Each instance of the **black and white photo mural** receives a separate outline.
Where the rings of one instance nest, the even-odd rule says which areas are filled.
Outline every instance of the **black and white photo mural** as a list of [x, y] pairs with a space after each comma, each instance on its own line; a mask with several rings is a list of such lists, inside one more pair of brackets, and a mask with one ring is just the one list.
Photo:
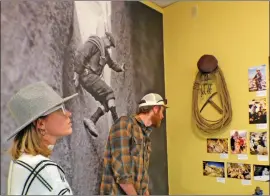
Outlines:
[[[144, 94], [151, 92], [158, 93], [165, 97], [164, 65], [163, 52], [163, 24], [162, 14], [140, 2], [130, 1], [46, 1], [24, 0], [26, 1], [1, 1], [1, 8], [1, 195], [6, 194], [8, 170], [10, 158], [7, 151], [11, 143], [6, 141], [8, 135], [16, 126], [7, 109], [7, 103], [11, 96], [22, 87], [36, 81], [45, 81], [63, 96], [65, 96], [78, 92], [79, 96], [69, 102], [66, 106], [72, 113], [73, 132], [71, 136], [61, 139], [54, 148], [52, 158], [63, 167], [75, 195], [84, 195], [99, 194], [103, 154], [109, 130], [114, 120], [123, 115], [131, 114], [136, 112], [138, 103]], [[150, 163], [150, 192], [155, 195], [168, 193], [166, 126], [166, 120], [164, 120], [163, 125], [151, 133], [152, 143], [152, 151]]]

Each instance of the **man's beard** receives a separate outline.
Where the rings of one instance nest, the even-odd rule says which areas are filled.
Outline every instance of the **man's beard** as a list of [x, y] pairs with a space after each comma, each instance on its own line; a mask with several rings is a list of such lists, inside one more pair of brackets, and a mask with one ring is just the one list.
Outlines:
[[152, 124], [153, 127], [158, 128], [161, 126], [161, 122], [160, 118], [158, 114], [154, 114], [151, 118]]

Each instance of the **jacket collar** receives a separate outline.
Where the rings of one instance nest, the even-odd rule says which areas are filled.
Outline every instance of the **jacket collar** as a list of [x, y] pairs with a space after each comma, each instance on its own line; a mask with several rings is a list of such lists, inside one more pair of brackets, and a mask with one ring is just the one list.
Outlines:
[[133, 115], [133, 117], [137, 122], [141, 128], [144, 134], [147, 134], [145, 135], [150, 136], [151, 133], [153, 129], [151, 128], [153, 127], [146, 127], [144, 123], [140, 117], [138, 116], [140, 115]]

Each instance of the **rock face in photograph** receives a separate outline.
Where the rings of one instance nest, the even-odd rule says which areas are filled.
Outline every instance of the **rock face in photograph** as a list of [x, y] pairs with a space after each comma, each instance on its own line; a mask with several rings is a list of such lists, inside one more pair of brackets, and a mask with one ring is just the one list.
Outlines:
[[[73, 32], [73, 19], [74, 5], [72, 1], [63, 1], [59, 2], [53, 1], [2, 1], [1, 4], [1, 137], [1, 195], [6, 193], [8, 169], [10, 158], [8, 155], [7, 150], [12, 143], [5, 140], [17, 127], [14, 121], [11, 117], [8, 111], [7, 104], [12, 95], [22, 87], [36, 81], [44, 81], [51, 85], [61, 95], [65, 96], [75, 91], [71, 89], [63, 89], [63, 84], [68, 78], [67, 74], [63, 74], [63, 71], [67, 69], [66, 65], [68, 53], [72, 51], [71, 40]], [[60, 160], [66, 172], [68, 180], [71, 181], [73, 175], [71, 160], [72, 154], [70, 150], [70, 138], [65, 138], [59, 142], [55, 148], [55, 157]]]
[[[73, 132], [71, 136], [64, 137], [56, 144], [51, 158], [62, 166], [75, 195], [99, 194], [103, 154], [111, 124], [111, 116], [110, 112], [101, 117], [96, 126], [100, 137], [94, 138], [85, 130], [83, 123], [83, 117], [90, 117], [96, 110], [99, 105], [92, 96], [81, 87], [75, 88], [73, 80], [73, 69], [76, 50], [83, 44], [77, 15], [78, 10], [72, 1], [37, 1], [29, 0], [25, 1], [1, 1], [1, 132], [2, 136], [1, 145], [2, 152], [1, 157], [1, 195], [6, 195], [7, 179], [10, 157], [6, 152], [12, 141], [7, 142], [6, 139], [17, 126], [8, 112], [7, 104], [12, 95], [25, 85], [43, 80], [53, 87], [61, 96], [65, 97], [78, 92], [78, 96], [66, 104], [66, 108], [72, 112]], [[122, 73], [111, 71], [110, 85], [113, 89], [115, 94], [117, 111], [119, 116], [135, 113], [137, 108], [137, 104], [142, 96], [149, 92], [153, 92], [165, 95], [163, 54], [162, 15], [154, 10], [139, 2], [111, 2], [111, 29], [116, 41], [116, 48], [112, 50], [112, 58], [117, 62], [126, 64], [126, 72]], [[150, 163], [150, 186], [151, 194], [168, 194], [166, 135], [166, 120], [161, 127], [154, 130], [151, 136], [152, 140], [152, 153]]]

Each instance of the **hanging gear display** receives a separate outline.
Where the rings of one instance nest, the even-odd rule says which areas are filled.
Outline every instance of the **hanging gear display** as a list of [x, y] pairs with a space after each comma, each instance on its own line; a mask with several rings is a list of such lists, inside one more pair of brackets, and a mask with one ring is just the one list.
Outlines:
[[[218, 67], [218, 60], [212, 55], [203, 55], [199, 60], [197, 64], [199, 71], [196, 76], [194, 83], [193, 89], [192, 104], [192, 117], [195, 122], [197, 127], [205, 133], [215, 133], [219, 131], [230, 123], [232, 119], [232, 109], [230, 97], [222, 70]], [[208, 120], [201, 115], [201, 113], [206, 105], [208, 104], [218, 111], [222, 116], [217, 120]], [[206, 101], [200, 109], [198, 105], [199, 97], [202, 97], [208, 94], [210, 97]], [[215, 95], [219, 95], [220, 100], [222, 108], [219, 107], [212, 99]], [[215, 83], [217, 92], [212, 93], [212, 85], [213, 80]]]
[[203, 74], [201, 77], [202, 84], [201, 82], [200, 89], [201, 97], [205, 96], [203, 95], [211, 94], [212, 90], [212, 84], [213, 83], [209, 82], [210, 77], [209, 79], [209, 74]]

